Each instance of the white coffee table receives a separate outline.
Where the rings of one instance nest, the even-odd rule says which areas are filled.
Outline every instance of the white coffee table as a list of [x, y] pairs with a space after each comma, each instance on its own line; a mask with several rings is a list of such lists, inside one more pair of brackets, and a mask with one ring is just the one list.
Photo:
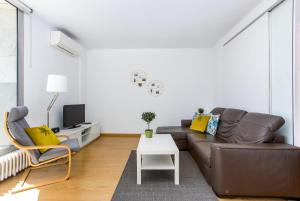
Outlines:
[[[154, 134], [152, 138], [146, 138], [145, 135], [141, 135], [137, 150], [137, 184], [141, 185], [141, 174], [142, 170], [175, 170], [174, 177], [176, 186], [179, 184], [179, 151], [173, 139], [170, 134]], [[174, 157], [174, 162], [172, 159], [172, 154]]]

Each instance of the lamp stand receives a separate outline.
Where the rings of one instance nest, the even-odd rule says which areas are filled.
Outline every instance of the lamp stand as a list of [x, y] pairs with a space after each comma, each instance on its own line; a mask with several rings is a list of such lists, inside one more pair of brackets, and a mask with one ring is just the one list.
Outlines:
[[56, 92], [49, 105], [47, 108], [47, 125], [49, 128], [49, 114], [52, 107], [57, 99], [59, 95], [59, 94], [60, 93]]

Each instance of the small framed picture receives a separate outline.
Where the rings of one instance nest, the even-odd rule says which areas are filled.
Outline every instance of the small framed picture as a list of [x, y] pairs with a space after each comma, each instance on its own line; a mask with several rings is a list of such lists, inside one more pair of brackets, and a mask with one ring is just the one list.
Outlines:
[[134, 85], [138, 87], [142, 87], [146, 84], [147, 80], [147, 77], [145, 72], [141, 70], [135, 70], [137, 71], [133, 71], [131, 77], [131, 81]]
[[162, 82], [158, 80], [153, 80], [155, 81], [151, 81], [148, 86], [148, 91], [150, 95], [155, 96], [159, 96], [163, 93], [164, 89], [163, 83]]

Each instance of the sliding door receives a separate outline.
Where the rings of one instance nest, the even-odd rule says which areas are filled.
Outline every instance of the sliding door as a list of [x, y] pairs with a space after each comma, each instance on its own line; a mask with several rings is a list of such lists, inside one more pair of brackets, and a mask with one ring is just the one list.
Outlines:
[[244, 109], [249, 111], [267, 113], [269, 112], [269, 43], [268, 20], [268, 12], [244, 30], [238, 35], [226, 44], [223, 46], [223, 63], [222, 82], [223, 106]]
[[294, 84], [293, 77], [293, 14], [294, 0], [285, 0], [270, 11], [265, 13], [260, 17], [242, 30], [230, 40], [223, 45], [222, 52], [222, 74], [218, 76], [222, 81], [220, 85], [220, 93], [219, 98], [222, 99], [222, 106], [226, 107], [241, 108], [251, 112], [271, 113], [272, 114], [282, 116], [286, 122], [279, 131], [285, 138], [287, 143], [294, 144], [294, 112], [293, 88]]
[[271, 96], [270, 103], [271, 113], [277, 115], [283, 116], [286, 122], [279, 132], [286, 137], [286, 143], [293, 144], [293, 0], [286, 0], [270, 12], [270, 66]]
[[294, 11], [295, 15], [295, 19], [294, 26], [295, 24], [294, 31], [294, 62], [295, 60], [294, 76], [295, 80], [294, 85], [294, 114], [295, 112], [294, 119], [294, 143], [296, 146], [300, 146], [300, 1], [295, 1]]
[[3, 0], [0, 0], [0, 148], [11, 143], [9, 141], [6, 137], [3, 132], [3, 120], [4, 112], [17, 105], [22, 102], [22, 89], [20, 86], [21, 68], [17, 68], [22, 66], [21, 61], [17, 58], [22, 55], [18, 47], [20, 47], [19, 43], [21, 43], [18, 33], [22, 33], [22, 27], [17, 25], [22, 22], [22, 18], [18, 18], [21, 14], [18, 15], [18, 9], [7, 2]]

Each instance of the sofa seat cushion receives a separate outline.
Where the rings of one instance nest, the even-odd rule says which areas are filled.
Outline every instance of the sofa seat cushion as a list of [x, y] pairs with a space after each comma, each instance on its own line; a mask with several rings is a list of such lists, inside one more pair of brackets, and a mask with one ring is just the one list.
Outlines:
[[197, 133], [199, 134], [189, 133], [187, 136], [188, 147], [193, 153], [194, 157], [199, 161], [199, 163], [205, 162], [204, 163], [206, 167], [210, 167], [210, 148], [213, 143], [223, 143], [224, 141], [214, 136], [207, 134], [203, 134]]
[[177, 134], [176, 137], [179, 138], [186, 138], [186, 136], [185, 135], [181, 135], [179, 134], [195, 133], [199, 133], [198, 131], [194, 131], [187, 127], [175, 126], [167, 126], [163, 127], [157, 127], [156, 132], [158, 134]]
[[[188, 149], [187, 142], [187, 136], [186, 136], [188, 132], [193, 132], [195, 131], [191, 131], [189, 128], [178, 126], [168, 126], [166, 127], [158, 127], [156, 131], [156, 134], [171, 134], [171, 135], [175, 142], [179, 150], [186, 150]], [[197, 133], [199, 133], [198, 131]]]
[[175, 142], [179, 150], [186, 150], [188, 149], [187, 138], [187, 133], [201, 134], [199, 133], [201, 132], [191, 130], [187, 127], [175, 126], [167, 126], [163, 127], [158, 127], [156, 131], [156, 134], [171, 134], [171, 135]]
[[224, 141], [215, 136], [209, 135], [211, 134], [192, 133], [188, 133], [187, 135], [187, 139], [188, 141], [199, 142], [211, 142], [220, 143], [224, 142]]
[[198, 159], [197, 160], [204, 164], [206, 167], [210, 167], [211, 163], [210, 161], [211, 155], [211, 145], [214, 143], [210, 142], [200, 141], [195, 141], [190, 143], [189, 144], [190, 148], [193, 153], [194, 157]]

